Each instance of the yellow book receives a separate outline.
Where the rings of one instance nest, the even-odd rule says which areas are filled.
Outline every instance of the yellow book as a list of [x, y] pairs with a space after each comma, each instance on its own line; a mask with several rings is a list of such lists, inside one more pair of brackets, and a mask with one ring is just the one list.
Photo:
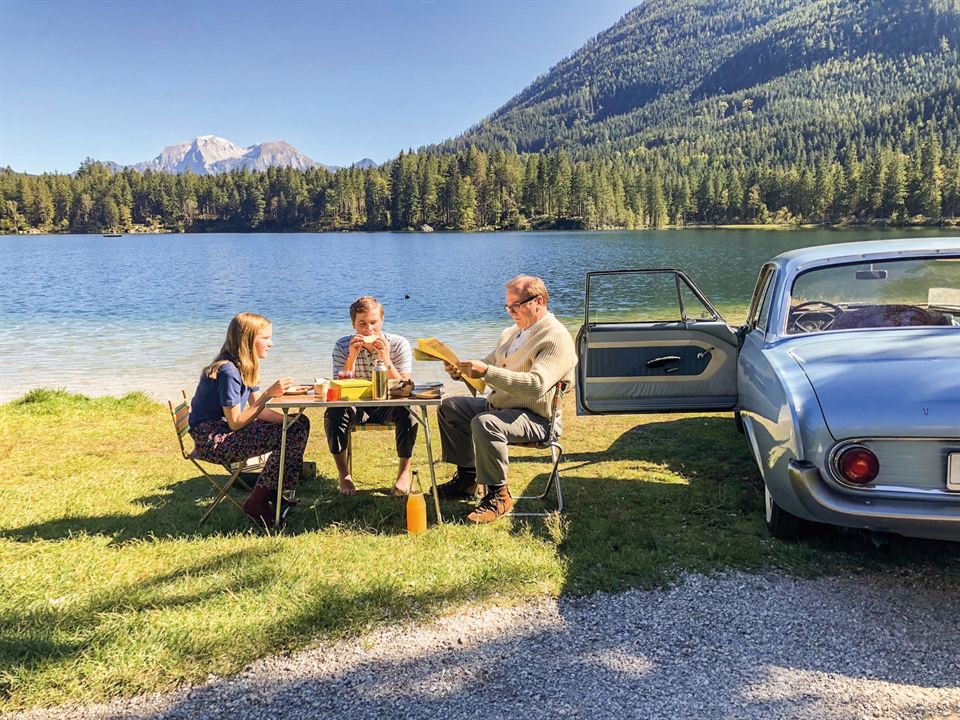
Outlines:
[[[447, 346], [436, 338], [418, 338], [413, 349], [414, 358], [421, 361], [444, 361], [456, 366], [462, 360]], [[460, 378], [465, 382], [473, 395], [482, 394], [486, 387], [486, 383], [481, 379], [474, 379], [464, 376]]]

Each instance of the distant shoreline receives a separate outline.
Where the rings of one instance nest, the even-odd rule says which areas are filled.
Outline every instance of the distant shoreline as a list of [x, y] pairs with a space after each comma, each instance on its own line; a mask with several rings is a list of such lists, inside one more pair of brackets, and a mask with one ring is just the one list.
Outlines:
[[508, 233], [565, 232], [575, 233], [596, 232], [635, 232], [685, 230], [771, 230], [779, 231], [825, 229], [829, 230], [884, 229], [901, 228], [906, 230], [960, 227], [960, 217], [949, 217], [936, 221], [926, 220], [911, 222], [876, 220], [861, 222], [804, 223], [800, 224], [784, 223], [745, 224], [741, 223], [719, 224], [693, 223], [678, 225], [667, 225], [656, 228], [632, 228], [608, 227], [588, 229], [543, 227], [519, 229], [505, 229], [483, 228], [472, 230], [420, 230], [413, 228], [398, 230], [373, 230], [351, 229], [327, 230], [285, 230], [193, 229], [181, 231], [169, 228], [148, 228], [139, 225], [126, 230], [81, 233], [77, 232], [59, 232], [30, 229], [14, 233], [0, 233], [6, 236], [41, 235], [97, 235], [110, 236], [116, 231], [122, 235], [207, 234], [349, 234], [357, 233], [372, 234], [418, 233], [423, 234], [437, 233], [450, 234]]

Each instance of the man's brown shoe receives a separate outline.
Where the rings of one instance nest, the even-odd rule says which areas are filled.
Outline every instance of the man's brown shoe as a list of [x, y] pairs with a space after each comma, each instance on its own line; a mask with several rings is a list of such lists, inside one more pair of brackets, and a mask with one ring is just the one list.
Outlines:
[[458, 470], [450, 480], [437, 486], [438, 494], [440, 498], [447, 499], [472, 500], [479, 496], [483, 491], [483, 486], [477, 484], [475, 474], [471, 475], [462, 475]]
[[468, 520], [474, 523], [490, 523], [509, 513], [515, 504], [506, 484], [498, 486], [490, 486], [476, 509], [467, 516]]

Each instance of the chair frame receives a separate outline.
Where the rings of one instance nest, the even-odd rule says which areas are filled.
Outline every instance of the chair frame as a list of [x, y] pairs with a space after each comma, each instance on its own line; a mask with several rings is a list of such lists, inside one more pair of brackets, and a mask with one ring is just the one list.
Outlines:
[[[544, 504], [544, 510], [539, 512], [520, 512], [512, 511], [508, 514], [515, 517], [546, 517], [554, 513], [560, 513], [563, 509], [563, 497], [560, 479], [559, 466], [564, 452], [559, 440], [558, 418], [562, 400], [569, 387], [569, 383], [561, 380], [554, 387], [554, 396], [551, 403], [551, 413], [548, 437], [544, 441], [532, 442], [510, 442], [507, 446], [541, 449], [549, 449], [551, 453], [552, 468], [543, 492], [537, 495], [530, 495], [518, 496], [513, 499], [518, 502], [534, 500]], [[556, 508], [551, 510], [546, 507], [548, 494], [555, 487], [556, 501]]]
[[352, 438], [354, 433], [360, 431], [368, 432], [369, 431], [383, 431], [392, 429], [396, 426], [392, 421], [384, 423], [377, 423], [373, 422], [367, 423], [354, 423], [351, 427], [347, 435], [347, 441], [346, 446], [348, 470], [351, 477], [353, 477], [352, 463], [353, 457], [353, 442]]
[[[195, 455], [196, 451], [188, 452], [184, 443], [184, 436], [188, 434], [190, 429], [189, 422], [190, 404], [185, 390], [180, 390], [183, 398], [177, 405], [168, 400], [169, 407], [183, 458], [193, 463], [196, 467], [211, 483], [217, 490], [218, 494], [211, 505], [201, 516], [199, 524], [203, 524], [214, 510], [225, 500], [231, 502], [244, 516], [249, 518], [243, 509], [242, 505], [229, 495], [229, 491], [234, 485], [242, 472], [249, 471], [257, 467], [240, 462], [224, 484], [220, 483], [198, 462], [199, 458]], [[219, 467], [226, 467], [212, 461], [203, 460]]]

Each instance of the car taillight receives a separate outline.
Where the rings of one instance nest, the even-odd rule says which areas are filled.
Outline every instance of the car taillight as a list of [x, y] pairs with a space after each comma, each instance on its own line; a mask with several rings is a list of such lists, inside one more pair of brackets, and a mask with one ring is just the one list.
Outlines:
[[870, 483], [877, 477], [880, 468], [879, 461], [874, 453], [866, 447], [860, 446], [854, 446], [843, 451], [840, 455], [837, 462], [838, 468], [843, 479], [850, 483], [861, 485]]

